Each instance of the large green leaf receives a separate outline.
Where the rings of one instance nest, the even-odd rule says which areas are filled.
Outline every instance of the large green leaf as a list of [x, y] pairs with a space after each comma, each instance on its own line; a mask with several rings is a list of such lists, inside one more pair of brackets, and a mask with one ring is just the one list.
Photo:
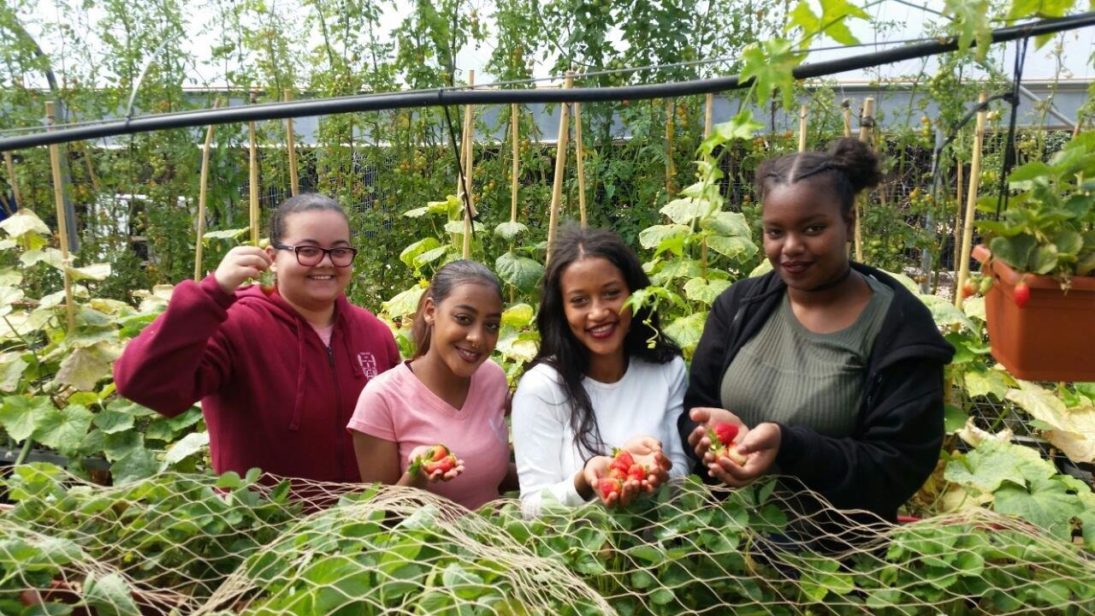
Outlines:
[[958, 30], [959, 49], [964, 50], [976, 43], [977, 57], [980, 61], [984, 59], [991, 43], [991, 27], [988, 0], [945, 0], [945, 14], [952, 19], [952, 27]]
[[1006, 397], [1009, 385], [1007, 378], [1001, 371], [992, 369], [986, 370], [972, 370], [964, 374], [963, 382], [968, 395], [972, 397], [980, 397], [990, 395], [1001, 401]]
[[23, 374], [28, 366], [27, 362], [22, 357], [22, 353], [16, 352], [10, 352], [6, 353], [0, 353], [0, 364], [2, 364], [2, 368], [0, 368], [0, 392], [15, 393], [19, 388], [19, 384]]
[[653, 225], [640, 232], [639, 237], [640, 244], [644, 249], [655, 250], [657, 255], [668, 250], [680, 256], [685, 241], [691, 232], [690, 226], [678, 224], [670, 224], [668, 225]]
[[737, 236], [751, 239], [752, 233], [748, 222], [742, 213], [720, 211], [704, 219], [701, 223], [702, 227], [723, 236]]
[[383, 310], [390, 318], [400, 318], [412, 315], [416, 312], [421, 296], [425, 292], [425, 288], [416, 284], [415, 286], [400, 293], [394, 297], [387, 301], [382, 303]]
[[101, 574], [89, 573], [84, 583], [84, 597], [90, 606], [95, 608], [96, 613], [105, 616], [134, 616], [142, 613], [133, 600], [131, 587], [120, 574], [116, 573]]
[[21, 442], [32, 436], [39, 428], [47, 414], [54, 410], [53, 404], [49, 398], [44, 396], [17, 395], [5, 397], [0, 408], [0, 424], [8, 435], [17, 442]]
[[708, 210], [709, 205], [704, 201], [691, 198], [682, 198], [671, 201], [659, 211], [664, 215], [670, 219], [673, 223], [681, 225], [691, 225], [693, 221], [706, 215]]
[[427, 237], [409, 245], [401, 252], [399, 257], [401, 261], [409, 267], [417, 270], [420, 266], [417, 262], [417, 257], [425, 252], [432, 250], [440, 245], [440, 241], [433, 237]]
[[81, 391], [91, 391], [98, 382], [111, 376], [112, 358], [100, 345], [96, 346], [77, 348], [63, 360], [55, 377], [57, 383], [69, 386]]
[[707, 244], [710, 249], [718, 253], [738, 261], [744, 261], [753, 257], [758, 252], [758, 248], [749, 238], [736, 236], [729, 237], [717, 235], [712, 235], [707, 238]]
[[165, 469], [182, 461], [191, 456], [208, 450], [209, 440], [209, 436], [208, 432], [194, 432], [188, 434], [178, 441], [172, 444], [165, 453], [163, 464], [161, 468]]
[[511, 222], [507, 221], [497, 225], [494, 231], [494, 235], [501, 238], [507, 242], [511, 242], [521, 235], [528, 231], [528, 227], [522, 223], [516, 222]]
[[775, 37], [749, 44], [743, 51], [741, 55], [743, 66], [740, 77], [742, 84], [755, 79], [755, 91], [758, 102], [762, 107], [766, 106], [774, 91], [779, 90], [783, 95], [784, 106], [790, 109], [793, 105], [794, 83], [793, 69], [801, 63], [805, 55], [794, 51], [791, 42], [782, 38]]
[[512, 327], [518, 329], [523, 328], [532, 323], [534, 316], [534, 310], [532, 306], [526, 303], [517, 303], [510, 306], [503, 311], [501, 319], [502, 325]]
[[119, 485], [139, 480], [153, 475], [159, 472], [160, 464], [156, 459], [154, 453], [141, 446], [133, 449], [125, 456], [112, 463], [111, 471], [115, 484]]
[[697, 312], [674, 320], [663, 328], [664, 333], [676, 342], [681, 348], [689, 351], [695, 348], [701, 337], [707, 314]]
[[495, 260], [495, 271], [504, 282], [523, 291], [531, 291], [535, 289], [544, 273], [543, 265], [532, 259], [518, 255], [512, 252], [505, 252]]
[[1042, 458], [1036, 450], [1002, 441], [988, 439], [983, 441], [972, 451], [966, 454], [958, 454], [947, 464], [944, 476], [948, 481], [975, 488], [986, 493], [993, 493], [1007, 483], [1023, 487], [1036, 480], [1049, 478], [1056, 474], [1056, 469]]
[[999, 513], [1015, 515], [1044, 529], [1063, 540], [1069, 540], [1071, 536], [1071, 520], [1084, 510], [1075, 494], [1068, 493], [1060, 482], [1049, 479], [1041, 479], [1033, 482], [1029, 489], [1023, 486], [1005, 485], [995, 492], [994, 509]]
[[111, 409], [105, 409], [95, 415], [93, 422], [104, 434], [112, 434], [132, 429], [134, 425], [135, 419], [134, 415], [130, 413]]
[[999, 259], [1018, 271], [1024, 272], [1029, 271], [1027, 267], [1031, 255], [1037, 242], [1033, 236], [1024, 234], [1011, 237], [993, 237], [989, 246], [994, 258]]
[[63, 410], [54, 408], [48, 410], [39, 425], [39, 429], [35, 433], [35, 439], [43, 444], [56, 450], [65, 455], [69, 455], [79, 449], [95, 415], [81, 405], [70, 405]]
[[51, 232], [49, 228], [32, 210], [25, 208], [21, 208], [14, 214], [0, 222], [0, 229], [2, 229], [10, 236], [14, 238], [19, 238], [28, 233], [32, 233], [44, 236], [49, 236]]
[[688, 299], [692, 301], [697, 301], [709, 305], [713, 304], [716, 298], [732, 284], [729, 280], [709, 279], [698, 277], [691, 279], [685, 283], [684, 288], [685, 294]]

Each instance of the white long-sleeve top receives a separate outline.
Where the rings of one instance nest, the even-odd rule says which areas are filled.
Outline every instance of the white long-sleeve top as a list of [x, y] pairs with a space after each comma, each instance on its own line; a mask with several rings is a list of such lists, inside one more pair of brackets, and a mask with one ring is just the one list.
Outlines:
[[[575, 441], [575, 431], [570, 421], [570, 406], [561, 386], [561, 379], [555, 369], [545, 364], [539, 364], [527, 371], [520, 381], [512, 402], [512, 432], [523, 510], [528, 515], [538, 515], [546, 493], [566, 506], [576, 506], [586, 502], [577, 492], [572, 477], [584, 467], [583, 457]], [[678, 357], [665, 364], [654, 364], [632, 357], [625, 375], [615, 383], [602, 383], [586, 377], [582, 384], [590, 398], [601, 437], [607, 448], [618, 447], [638, 436], [651, 436], [661, 441], [664, 452], [672, 463], [670, 477], [683, 476], [688, 473], [688, 462], [675, 424], [683, 408], [683, 398], [687, 385], [687, 373], [684, 361]]]

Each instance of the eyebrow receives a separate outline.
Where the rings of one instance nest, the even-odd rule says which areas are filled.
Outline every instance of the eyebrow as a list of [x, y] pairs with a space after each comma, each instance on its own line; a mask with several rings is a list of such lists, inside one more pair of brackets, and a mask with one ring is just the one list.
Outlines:
[[[462, 309], [473, 313], [478, 314], [478, 310], [474, 306], [467, 304], [459, 304], [454, 307], [457, 309]], [[485, 316], [490, 317], [501, 317], [502, 312], [496, 312], [492, 313], [489, 313]]]
[[[308, 243], [314, 244], [318, 246], [321, 243], [317, 240], [309, 238], [305, 238], [295, 242], [295, 244]], [[352, 245], [348, 240], [337, 240], [331, 244], [332, 246], [345, 245]]]

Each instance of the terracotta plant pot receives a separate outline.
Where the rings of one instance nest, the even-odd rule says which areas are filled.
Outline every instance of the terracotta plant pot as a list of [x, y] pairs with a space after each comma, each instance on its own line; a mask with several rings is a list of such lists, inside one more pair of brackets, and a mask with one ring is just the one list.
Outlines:
[[[1058, 281], [1051, 277], [1019, 273], [1003, 262], [991, 258], [991, 252], [981, 244], [973, 249], [973, 257], [983, 264], [982, 272], [993, 277], [992, 287], [985, 297], [987, 323], [992, 355], [1015, 377], [1027, 380], [1044, 381], [1095, 381], [1095, 277], [1073, 277], [1071, 288], [1066, 294]], [[1014, 289], [1022, 278], [1030, 288], [1030, 299], [1023, 308], [1018, 307], [1014, 300]]]

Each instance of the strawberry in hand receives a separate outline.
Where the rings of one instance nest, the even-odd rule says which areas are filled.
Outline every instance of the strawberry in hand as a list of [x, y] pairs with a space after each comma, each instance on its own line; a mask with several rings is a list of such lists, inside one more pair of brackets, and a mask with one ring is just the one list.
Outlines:
[[420, 473], [432, 481], [437, 480], [448, 481], [458, 475], [462, 470], [462, 464], [448, 448], [442, 444], [439, 444], [426, 448], [425, 452], [415, 457], [408, 469], [408, 474], [415, 475]]
[[726, 423], [715, 423], [707, 429], [708, 435], [711, 445], [709, 450], [716, 459], [724, 456], [740, 466], [744, 466], [747, 460], [745, 456], [737, 451], [734, 442], [741, 428], [736, 424]]

